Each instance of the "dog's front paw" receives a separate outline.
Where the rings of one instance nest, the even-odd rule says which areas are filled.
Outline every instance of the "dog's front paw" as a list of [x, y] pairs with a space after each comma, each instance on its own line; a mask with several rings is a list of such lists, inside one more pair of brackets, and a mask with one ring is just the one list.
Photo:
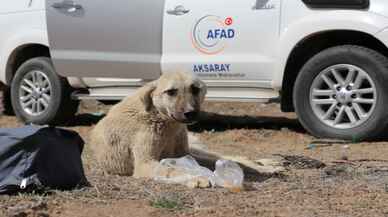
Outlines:
[[186, 186], [193, 189], [196, 188], [209, 188], [211, 187], [211, 183], [209, 179], [205, 177], [197, 177], [192, 179], [186, 183]]

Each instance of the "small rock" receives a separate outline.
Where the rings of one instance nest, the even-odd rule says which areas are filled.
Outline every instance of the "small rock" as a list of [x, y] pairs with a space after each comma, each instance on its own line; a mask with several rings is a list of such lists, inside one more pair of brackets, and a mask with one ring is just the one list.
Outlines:
[[343, 146], [342, 147], [341, 156], [341, 160], [349, 160], [349, 156], [348, 158], [349, 152], [348, 154], [350, 147], [349, 145], [345, 145]]

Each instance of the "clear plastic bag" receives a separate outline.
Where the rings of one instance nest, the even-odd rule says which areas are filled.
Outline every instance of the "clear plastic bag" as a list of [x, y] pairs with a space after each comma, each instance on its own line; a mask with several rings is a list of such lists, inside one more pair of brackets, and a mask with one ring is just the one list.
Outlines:
[[[212, 186], [215, 187], [216, 186], [228, 188], [242, 188], [243, 183], [244, 179], [244, 175], [242, 170], [237, 163], [227, 160], [218, 160], [216, 163], [216, 168], [215, 172], [213, 172], [207, 168], [200, 166], [196, 160], [190, 155], [184, 157], [175, 159], [165, 159], [161, 161], [159, 166], [154, 173], [155, 173], [155, 180], [164, 182], [168, 183], [183, 184], [187, 183], [196, 178], [201, 177], [207, 178]], [[167, 168], [171, 168], [177, 171], [177, 175], [170, 177], [166, 177], [161, 171], [163, 166], [163, 169]]]
[[[207, 168], [200, 166], [196, 160], [191, 156], [187, 155], [187, 156], [181, 158], [173, 159], [172, 158], [168, 159], [164, 159], [160, 162], [160, 166], [156, 169], [155, 173], [156, 175], [154, 179], [158, 181], [162, 181], [168, 183], [178, 183], [183, 184], [188, 182], [196, 178], [200, 177], [204, 177], [208, 178], [211, 185], [215, 187], [215, 177], [213, 172]], [[166, 177], [158, 171], [163, 169], [160, 167], [167, 168], [172, 168], [176, 170], [181, 175], [170, 177]]]

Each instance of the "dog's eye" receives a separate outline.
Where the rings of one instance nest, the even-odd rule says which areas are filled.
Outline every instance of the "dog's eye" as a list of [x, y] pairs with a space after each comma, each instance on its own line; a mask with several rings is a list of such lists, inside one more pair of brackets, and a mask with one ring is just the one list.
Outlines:
[[191, 91], [193, 95], [198, 95], [200, 93], [201, 89], [200, 88], [193, 85], [191, 87]]
[[172, 96], [176, 96], [178, 92], [178, 90], [176, 89], [171, 89], [166, 91], [167, 95]]

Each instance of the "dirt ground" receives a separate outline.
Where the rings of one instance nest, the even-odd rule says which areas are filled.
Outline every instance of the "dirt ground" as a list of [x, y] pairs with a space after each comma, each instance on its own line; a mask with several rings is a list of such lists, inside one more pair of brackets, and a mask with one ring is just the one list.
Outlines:
[[[228, 103], [207, 103], [205, 109], [208, 113], [199, 124], [190, 127], [191, 133], [200, 139], [210, 150], [229, 155], [243, 155], [252, 159], [269, 158], [283, 156], [287, 160], [287, 172], [273, 176], [246, 176], [245, 190], [237, 193], [224, 189], [189, 189], [183, 186], [161, 184], [150, 180], [141, 180], [128, 177], [111, 176], [103, 174], [97, 167], [90, 152], [90, 148], [93, 144], [87, 144], [83, 156], [87, 176], [93, 187], [67, 192], [51, 191], [44, 194], [24, 194], [13, 196], [0, 196], [0, 216], [22, 217], [27, 216], [43, 217], [48, 216], [73, 217], [115, 217], [134, 216], [138, 217], [157, 216], [221, 216], [225, 217], [244, 216], [292, 216], [305, 217], [320, 216], [324, 217], [335, 216], [347, 217], [354, 216], [388, 216], [388, 140], [384, 139], [368, 142], [351, 143], [339, 141], [316, 139], [305, 132], [298, 122], [294, 114], [281, 114], [278, 104]], [[81, 103], [79, 115], [70, 123], [68, 128], [78, 131], [87, 142], [89, 132], [102, 115], [109, 107], [93, 101]], [[22, 125], [14, 116], [1, 116], [0, 127], [16, 127]], [[325, 167], [317, 168], [312, 160], [308, 161], [305, 156], [325, 163]]]

